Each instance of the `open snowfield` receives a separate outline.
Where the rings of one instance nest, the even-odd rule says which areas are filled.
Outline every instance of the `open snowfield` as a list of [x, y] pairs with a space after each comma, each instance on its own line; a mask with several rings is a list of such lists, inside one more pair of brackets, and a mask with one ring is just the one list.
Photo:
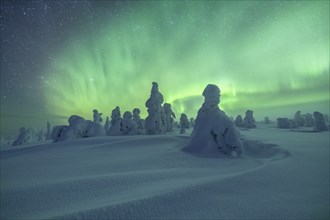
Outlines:
[[257, 129], [240, 131], [244, 142], [244, 155], [240, 158], [233, 158], [220, 154], [211, 158], [200, 157], [180, 151], [189, 140], [189, 136], [176, 134], [149, 136], [129, 136], [88, 138], [56, 143], [45, 142], [41, 144], [1, 148], [1, 219], [158, 219], [329, 219], [329, 132], [303, 132], [284, 130], [259, 125]]

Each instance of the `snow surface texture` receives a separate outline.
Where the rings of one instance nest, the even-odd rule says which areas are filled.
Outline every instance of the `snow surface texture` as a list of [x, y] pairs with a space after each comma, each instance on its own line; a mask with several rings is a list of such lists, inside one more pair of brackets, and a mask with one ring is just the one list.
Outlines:
[[[238, 155], [242, 153], [242, 144], [240, 140], [240, 135], [234, 124], [224, 112], [220, 110], [218, 105], [220, 102], [220, 89], [216, 85], [210, 84], [206, 86], [203, 92], [203, 95], [205, 98], [204, 102], [199, 110], [193, 130], [191, 136], [190, 142], [183, 150], [190, 153], [202, 155], [206, 157], [212, 157], [220, 153], [219, 149], [226, 154], [238, 154]], [[181, 116], [180, 123], [182, 125], [181, 121], [183, 113]], [[186, 121], [189, 123], [187, 118]]]
[[188, 135], [120, 136], [112, 136], [78, 139], [55, 143], [45, 142], [43, 144], [1, 148], [1, 219], [129, 219], [279, 219], [329, 219], [329, 132], [306, 133], [263, 127], [259, 123], [256, 129], [242, 131], [244, 146], [244, 155], [238, 159], [217, 153], [218, 158], [205, 158], [185, 153], [180, 149], [190, 141]]

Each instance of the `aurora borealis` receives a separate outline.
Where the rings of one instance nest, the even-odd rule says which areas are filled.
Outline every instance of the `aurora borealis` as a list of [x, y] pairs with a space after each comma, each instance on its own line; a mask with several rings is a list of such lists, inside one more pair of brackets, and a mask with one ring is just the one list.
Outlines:
[[[14, 86], [11, 93], [4, 89], [12, 75], [9, 67], [1, 69], [1, 120], [1, 133], [17, 129], [21, 126], [38, 126], [49, 120], [52, 124], [64, 123], [70, 115], [77, 114], [88, 118], [92, 118], [92, 111], [95, 107], [106, 116], [110, 116], [112, 109], [119, 105], [122, 113], [137, 107], [141, 108], [142, 117], [146, 116], [145, 102], [149, 96], [152, 82], [157, 82], [166, 102], [171, 103], [176, 114], [187, 113], [190, 118], [195, 116], [203, 100], [201, 93], [208, 83], [217, 84], [221, 89], [222, 96], [220, 106], [228, 115], [244, 114], [245, 110], [252, 109], [259, 120], [266, 116], [275, 117], [283, 115], [292, 116], [296, 110], [329, 112], [329, 1], [134, 1], [120, 2], [98, 1], [78, 1], [72, 14], [73, 1], [69, 2], [57, 1], [56, 4], [62, 4], [66, 11], [60, 15], [45, 19], [45, 23], [36, 23], [41, 27], [46, 24], [56, 25], [63, 33], [59, 39], [58, 32], [41, 31], [39, 42], [45, 50], [44, 54], [51, 54], [49, 59], [37, 59], [33, 61], [41, 67], [23, 75], [20, 82], [24, 82], [26, 78], [39, 76], [37, 83], [32, 85], [32, 94], [27, 94], [28, 87], [20, 91]], [[15, 3], [1, 3], [2, 13], [9, 4], [15, 8], [28, 7], [33, 2], [23, 4]], [[53, 10], [49, 1], [36, 1], [32, 4], [40, 4], [40, 10]], [[26, 124], [33, 114], [39, 114], [38, 123]], [[2, 41], [8, 39], [10, 34], [5, 32], [1, 36]], [[17, 96], [24, 97], [22, 102], [14, 101]], [[9, 49], [1, 47], [2, 53], [10, 53]], [[10, 16], [15, 16], [21, 10], [14, 10]], [[17, 37], [26, 37], [27, 32], [23, 34], [16, 33]], [[1, 25], [15, 25], [15, 23], [6, 24], [2, 18]], [[20, 120], [13, 119], [12, 115], [17, 116]], [[25, 65], [25, 69], [30, 67], [31, 63]], [[57, 37], [57, 41], [51, 40]], [[6, 65], [2, 59], [2, 65]]]

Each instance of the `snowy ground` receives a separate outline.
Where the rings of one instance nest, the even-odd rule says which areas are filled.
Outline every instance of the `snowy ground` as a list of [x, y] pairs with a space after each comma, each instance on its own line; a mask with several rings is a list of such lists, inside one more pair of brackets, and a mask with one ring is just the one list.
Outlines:
[[241, 132], [245, 145], [245, 155], [241, 158], [230, 158], [222, 155], [214, 158], [204, 158], [188, 154], [179, 150], [188, 142], [188, 135], [144, 136], [87, 138], [52, 144], [48, 143], [18, 147], [2, 147], [1, 152], [1, 219], [45, 219], [49, 218], [64, 219], [202, 219], [226, 218], [235, 219], [329, 219], [329, 132], [316, 133], [310, 132], [282, 130], [274, 128], [259, 128]]

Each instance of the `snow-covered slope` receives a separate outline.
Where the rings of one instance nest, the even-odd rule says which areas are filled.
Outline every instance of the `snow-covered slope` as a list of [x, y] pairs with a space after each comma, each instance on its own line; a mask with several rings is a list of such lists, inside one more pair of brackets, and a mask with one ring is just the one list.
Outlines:
[[78, 139], [65, 142], [3, 148], [1, 150], [1, 219], [43, 219], [47, 218], [70, 219], [158, 219], [208, 219], [212, 218], [253, 219], [329, 219], [329, 132], [315, 133], [290, 131], [271, 128], [259, 128], [242, 132], [245, 152], [241, 158], [233, 158], [220, 154], [214, 157], [201, 157], [180, 151], [188, 142], [188, 135], [171, 135], [104, 137]]

